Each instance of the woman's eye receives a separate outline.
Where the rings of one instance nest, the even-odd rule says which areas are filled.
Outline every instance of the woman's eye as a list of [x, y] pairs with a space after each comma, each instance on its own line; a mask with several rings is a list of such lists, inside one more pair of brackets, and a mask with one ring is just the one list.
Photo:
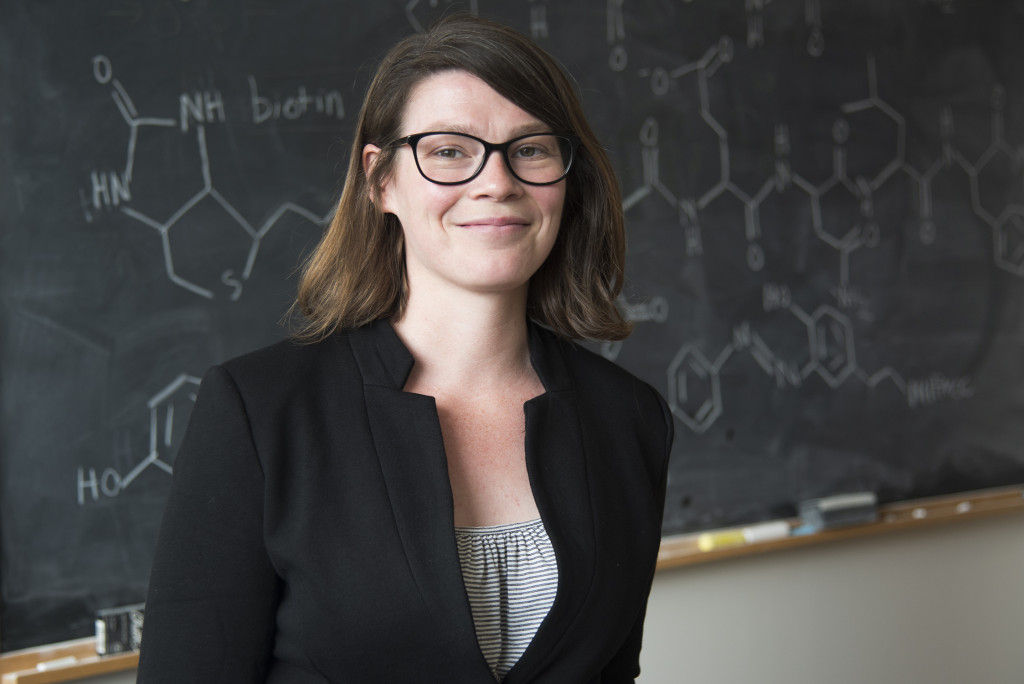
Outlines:
[[461, 150], [454, 148], [439, 148], [432, 153], [432, 155], [444, 159], [455, 160], [465, 155]]
[[537, 159], [542, 158], [547, 155], [547, 150], [539, 145], [531, 144], [519, 147], [514, 152], [514, 157], [525, 159]]

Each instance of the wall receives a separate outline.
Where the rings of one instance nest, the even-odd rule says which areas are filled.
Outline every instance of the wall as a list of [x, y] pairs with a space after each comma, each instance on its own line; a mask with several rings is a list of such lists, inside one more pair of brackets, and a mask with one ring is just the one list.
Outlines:
[[[1024, 672], [1024, 516], [1013, 514], [982, 520], [960, 522], [925, 530], [897, 533], [663, 571], [657, 574], [648, 612], [640, 684], [953, 684], [1021, 684]], [[133, 672], [85, 680], [86, 684], [128, 684], [135, 680]]]
[[762, 684], [1021, 684], [1024, 672], [1024, 516], [1014, 514], [983, 520], [965, 521], [926, 530], [903, 532], [659, 572], [650, 600], [642, 664], [641, 684], [734, 684], [747, 681]]

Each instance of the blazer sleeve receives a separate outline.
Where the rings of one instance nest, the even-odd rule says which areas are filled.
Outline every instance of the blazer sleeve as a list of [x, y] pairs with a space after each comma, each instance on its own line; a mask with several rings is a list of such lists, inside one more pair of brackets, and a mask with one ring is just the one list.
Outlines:
[[[646, 599], [626, 640], [602, 671], [600, 680], [601, 684], [612, 684], [633, 683], [640, 673], [640, 666], [639, 662], [647, 604]], [[653, 474], [654, 495], [660, 511], [664, 512], [664, 505], [666, 494], [669, 459], [674, 438], [674, 424], [670, 410], [662, 397], [655, 393], [661, 410], [665, 433], [662, 450], [655, 462], [659, 465]], [[645, 597], [649, 595], [656, 568], [656, 559], [652, 566], [646, 589]]]
[[204, 376], [186, 434], [175, 462], [173, 482], [157, 543], [148, 594], [138, 680], [142, 684], [255, 682], [264, 680], [273, 647], [275, 615], [281, 585], [265, 549], [263, 533], [264, 476], [257, 456], [243, 401], [233, 380], [223, 368], [215, 367]]
[[640, 673], [639, 655], [641, 648], [644, 623], [646, 610], [646, 606], [641, 611], [626, 641], [608, 664], [602, 669], [600, 681], [601, 684], [632, 684]]

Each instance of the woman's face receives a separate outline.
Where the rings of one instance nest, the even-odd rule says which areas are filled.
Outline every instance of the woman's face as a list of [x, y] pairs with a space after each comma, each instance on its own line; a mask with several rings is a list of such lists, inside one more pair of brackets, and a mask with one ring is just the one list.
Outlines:
[[[411, 294], [441, 294], [452, 288], [479, 293], [525, 292], [529, 279], [549, 255], [558, 233], [565, 196], [565, 180], [546, 186], [525, 185], [511, 174], [500, 153], [491, 153], [479, 175], [465, 184], [445, 186], [430, 182], [419, 173], [411, 146], [405, 145], [397, 151], [394, 171], [382, 189], [379, 200], [382, 210], [399, 218], [405, 237], [407, 272]], [[402, 135], [442, 131], [466, 133], [496, 144], [529, 133], [552, 132], [548, 126], [504, 98], [479, 78], [465, 71], [447, 71], [427, 77], [412, 90], [404, 114]], [[375, 161], [380, 148], [368, 144], [363, 153], [364, 169]]]

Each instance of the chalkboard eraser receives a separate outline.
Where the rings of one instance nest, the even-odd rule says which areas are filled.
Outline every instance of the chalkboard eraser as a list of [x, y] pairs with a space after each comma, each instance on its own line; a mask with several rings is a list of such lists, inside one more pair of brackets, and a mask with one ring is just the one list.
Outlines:
[[867, 524], [878, 520], [877, 497], [873, 492], [855, 492], [802, 501], [799, 506], [799, 513], [803, 528], [809, 531], [817, 531], [850, 525]]
[[95, 620], [96, 650], [99, 655], [108, 655], [139, 650], [141, 646], [145, 604], [134, 604], [132, 605], [116, 607], [97, 611]]

